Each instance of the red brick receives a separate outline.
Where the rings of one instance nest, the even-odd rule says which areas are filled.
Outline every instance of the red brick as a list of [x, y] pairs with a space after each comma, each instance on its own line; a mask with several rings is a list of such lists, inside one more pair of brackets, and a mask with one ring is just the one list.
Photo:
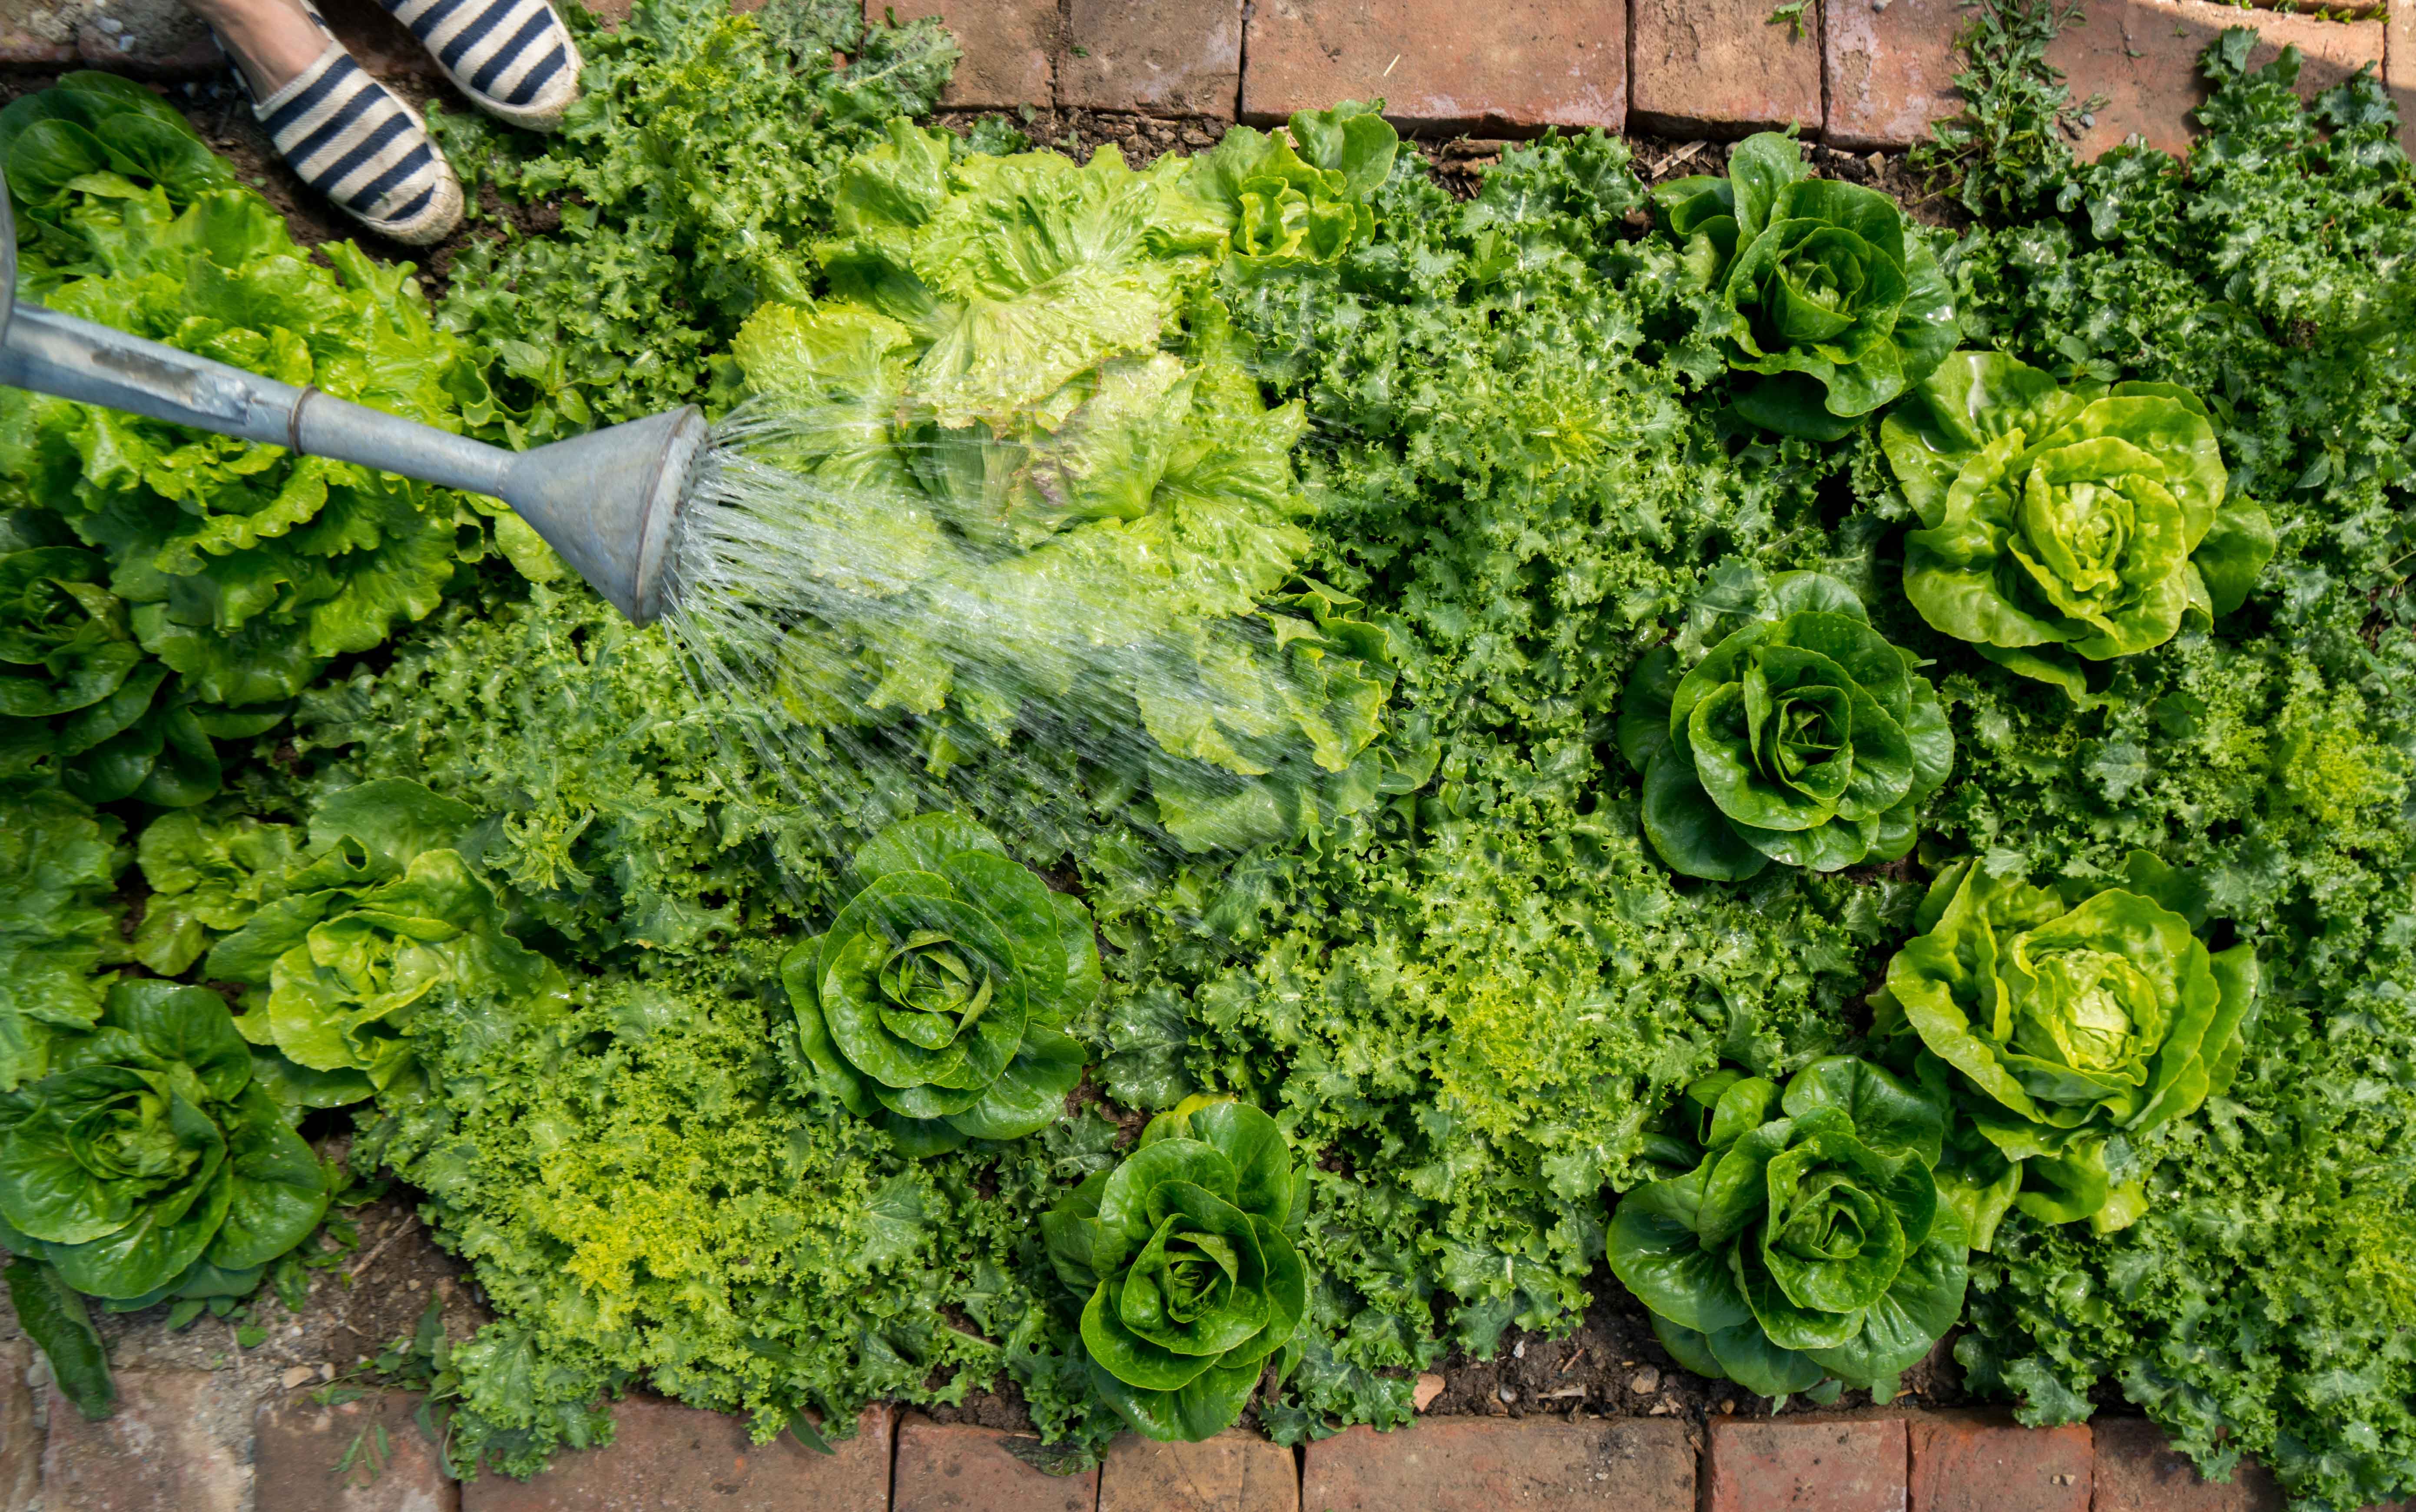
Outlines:
[[1094, 1512], [1098, 1501], [1100, 1477], [1096, 1469], [1073, 1476], [1052, 1476], [1014, 1455], [1008, 1448], [1012, 1434], [971, 1425], [939, 1425], [918, 1414], [907, 1414], [898, 1429], [891, 1512]]
[[1959, 113], [1964, 102], [1951, 81], [1963, 65], [1953, 40], [1970, 15], [1956, 0], [1827, 0], [1820, 6], [1826, 50], [1826, 141], [1850, 150], [1904, 146], [1927, 138], [1931, 120]]
[[1704, 1512], [1766, 1512], [1776, 1507], [1794, 1512], [1903, 1512], [1907, 1498], [1907, 1429], [1902, 1418], [1802, 1421], [1722, 1419], [1712, 1423]]
[[1059, 74], [1060, 103], [1071, 108], [1200, 114], [1231, 119], [1236, 107], [1242, 70], [1243, 0], [1070, 0], [1066, 16], [1068, 49]]
[[36, 1418], [34, 1398], [26, 1378], [33, 1353], [27, 1341], [17, 1340], [0, 1346], [0, 1512], [22, 1512], [32, 1504], [38, 1493], [43, 1436]]
[[48, 1434], [41, 1466], [45, 1512], [247, 1512], [250, 1505], [249, 1476], [239, 1453], [212, 1430], [214, 1381], [210, 1371], [117, 1371], [115, 1414], [98, 1423], [87, 1420], [52, 1386], [48, 1394]]
[[1623, 1418], [1574, 1422], [1542, 1418], [1517, 1420], [1429, 1416], [1406, 1429], [1381, 1435], [1362, 1425], [1307, 1446], [1301, 1504], [1309, 1512], [1694, 1512], [1695, 1459], [1684, 1427], [1672, 1420]]
[[462, 1487], [462, 1512], [885, 1512], [893, 1409], [880, 1403], [864, 1413], [856, 1438], [834, 1442], [836, 1456], [820, 1455], [785, 1433], [769, 1445], [751, 1443], [745, 1419], [652, 1399], [631, 1399], [615, 1408], [615, 1442], [606, 1447], [559, 1455], [550, 1470], [526, 1483], [489, 1474]]
[[1046, 108], [1053, 103], [1054, 53], [1061, 26], [1057, 0], [864, 0], [867, 22], [875, 22], [890, 10], [901, 21], [937, 14], [956, 39], [963, 54], [943, 97], [944, 105], [973, 109], [1008, 108], [1026, 104]]
[[[446, 1512], [460, 1505], [460, 1487], [444, 1471], [435, 1447], [415, 1420], [420, 1398], [415, 1394], [386, 1393], [325, 1408], [303, 1398], [264, 1403], [254, 1419], [255, 1512]], [[385, 1448], [379, 1450], [375, 1433], [384, 1428]]]
[[2093, 1425], [2096, 1470], [2095, 1512], [2281, 1512], [2286, 1500], [2268, 1470], [2243, 1458], [2228, 1484], [2204, 1481], [2189, 1458], [2172, 1449], [2160, 1427], [2146, 1419], [2101, 1419]]
[[2093, 1485], [2091, 1435], [2085, 1426], [2023, 1429], [2003, 1413], [1941, 1412], [1910, 1414], [1906, 1420], [1909, 1438], [1909, 1512], [2090, 1512]]
[[71, 40], [61, 40], [38, 35], [26, 27], [11, 7], [0, 11], [0, 67], [18, 67], [31, 68], [55, 68], [75, 63], [81, 55]]
[[1495, 135], [1528, 134], [1548, 126], [1622, 130], [1627, 118], [1625, 0], [1501, 0], [1474, 10], [1459, 0], [1257, 0], [1248, 22], [1248, 66], [1241, 91], [1244, 118], [1262, 123], [1347, 98], [1384, 98], [1387, 116], [1404, 128]]
[[1808, 134], [1819, 135], [1823, 120], [1819, 0], [1812, 0], [1800, 38], [1789, 25], [1770, 23], [1771, 0], [1631, 0], [1630, 128], [1670, 135], [1732, 137], [1798, 123]]
[[1127, 1433], [1113, 1441], [1101, 1472], [1097, 1512], [1301, 1512], [1299, 1471], [1292, 1452], [1255, 1433], [1233, 1430], [1199, 1444], [1160, 1444]]
[[2296, 44], [2304, 57], [2297, 87], [2307, 98], [2339, 83], [2363, 63], [2380, 63], [2384, 50], [2383, 23], [2374, 21], [2339, 23], [2194, 0], [2101, 0], [2090, 8], [2088, 24], [2063, 32], [2048, 49], [2048, 61], [2064, 71], [2076, 102], [2101, 95], [2106, 98], [2076, 149], [2090, 159], [2136, 132], [2166, 152], [2185, 153], [2193, 135], [2188, 114], [2207, 97], [2197, 59], [2224, 30], [2238, 25], [2255, 26], [2265, 38], [2250, 59], [2258, 68], [2273, 59], [2284, 44]]
[[2401, 4], [2392, 7], [2385, 23], [2386, 40], [2383, 74], [2388, 91], [2396, 105], [2400, 125], [2399, 139], [2402, 148], [2416, 159], [2416, 7]]

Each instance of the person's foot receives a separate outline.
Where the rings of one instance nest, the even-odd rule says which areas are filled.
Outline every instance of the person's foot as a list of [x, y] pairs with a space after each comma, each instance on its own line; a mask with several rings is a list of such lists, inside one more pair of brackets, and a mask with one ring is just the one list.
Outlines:
[[429, 245], [449, 234], [462, 219], [463, 199], [457, 177], [426, 131], [424, 122], [405, 102], [360, 68], [333, 37], [308, 0], [195, 0], [195, 6], [235, 64], [254, 101], [254, 113], [298, 177], [370, 230], [408, 245]]
[[426, 246], [444, 239], [461, 224], [465, 202], [457, 177], [415, 111], [366, 71], [332, 38], [312, 65], [254, 105], [254, 112], [296, 175], [366, 227], [404, 245]]
[[536, 131], [553, 131], [578, 96], [581, 56], [566, 25], [544, 0], [379, 0], [382, 5], [416, 36], [459, 89], [484, 111], [510, 124]]

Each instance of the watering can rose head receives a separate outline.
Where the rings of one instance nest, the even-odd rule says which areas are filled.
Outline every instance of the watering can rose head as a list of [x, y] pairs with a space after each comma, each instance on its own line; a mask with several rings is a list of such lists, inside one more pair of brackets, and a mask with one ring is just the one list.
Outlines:
[[1094, 1383], [1136, 1430], [1155, 1439], [1197, 1442], [1232, 1426], [1273, 1357], [1279, 1383], [1300, 1355], [1296, 1336], [1306, 1307], [1306, 1272], [1293, 1244], [1305, 1215], [1306, 1188], [1276, 1122], [1255, 1107], [1197, 1096], [1151, 1120], [1131, 1155], [1113, 1171], [1095, 1173], [1043, 1218], [1051, 1260], [1061, 1278], [1083, 1300], [1080, 1330]]
[[200, 1267], [235, 1273], [262, 1265], [307, 1237], [325, 1209], [325, 1180], [319, 1163], [254, 1074], [254, 1059], [219, 996], [203, 989], [144, 979], [115, 984], [92, 1032], [53, 1040], [49, 1075], [0, 1098], [0, 1238], [14, 1253], [46, 1261], [81, 1293], [117, 1300], [152, 1299], [187, 1282]]
[[1910, 849], [1918, 805], [1943, 782], [1953, 764], [1953, 738], [1933, 688], [1912, 670], [1918, 663], [1870, 627], [1861, 600], [1842, 582], [1817, 573], [1792, 573], [1774, 580], [1756, 619], [1730, 634], [1682, 675], [1675, 646], [1665, 645], [1642, 658], [1623, 696], [1618, 728], [1621, 749], [1644, 774], [1643, 830], [1667, 864], [1685, 875], [1734, 881], [1756, 875], [1772, 861], [1826, 871], [1871, 859], [1893, 860]]
[[1905, 593], [1930, 626], [1971, 643], [1991, 661], [2063, 688], [2083, 707], [2104, 701], [2091, 667], [2168, 642], [2186, 621], [2204, 628], [2242, 603], [2276, 542], [2263, 509], [2228, 494], [2227, 473], [2206, 406], [2191, 392], [2167, 384], [2141, 383], [2061, 387], [2046, 374], [1997, 353], [1964, 352], [1943, 363], [1881, 426], [1882, 446], [1922, 523], [1906, 537]]
[[1952, 1070], [1958, 1096], [1985, 1144], [1955, 1161], [1959, 1184], [1975, 1193], [1974, 1243], [1985, 1247], [2008, 1205], [2050, 1224], [2086, 1219], [2101, 1233], [2127, 1226], [2145, 1209], [2145, 1189], [2133, 1166], [2133, 1141], [2227, 1091], [2236, 1073], [2258, 993], [2258, 961], [2250, 944], [2212, 952], [2194, 930], [2204, 920], [2203, 891], [2145, 852], [2131, 855], [2125, 885], [2101, 889], [2077, 901], [1963, 861], [1940, 873], [1915, 921], [1921, 932], [1893, 958], [1878, 1005], [1880, 1034], [1910, 1032]]
[[1690, 272], [1717, 301], [1714, 331], [1723, 339], [1730, 369], [1762, 376], [1738, 388], [1737, 411], [1763, 429], [1816, 440], [1836, 439], [1925, 376], [1954, 347], [1956, 333], [1950, 292], [1931, 252], [1892, 198], [1858, 186], [1807, 176], [1794, 140], [1764, 132], [1738, 144], [1727, 177], [1697, 176], [1677, 180], [1653, 190], [1660, 228], [1683, 242]]
[[1833, 1056], [1804, 1068], [1784, 1088], [1763, 1078], [1725, 1071], [1692, 1085], [1681, 1104], [1686, 1130], [1654, 1137], [1654, 1158], [1684, 1172], [1638, 1187], [1619, 1200], [1607, 1246], [1610, 1268], [1652, 1312], [1656, 1334], [1684, 1368], [1772, 1397], [1820, 1389], [1826, 1379], [1892, 1396], [1898, 1373], [1922, 1358], [1959, 1315], [1966, 1281], [1966, 1249], [1960, 1217], [1940, 1201], [1932, 1172], [1942, 1149], [1949, 1111], [1943, 1096], [1860, 1060]]
[[1004, 1140], [1034, 1133], [1063, 1114], [1065, 1096], [1079, 1083], [1086, 1052], [1061, 1028], [1096, 998], [1102, 980], [1091, 916], [1080, 902], [1052, 891], [984, 829], [954, 814], [938, 813], [891, 824], [857, 854], [853, 869], [865, 885], [823, 934], [792, 948], [781, 965], [805, 1058], [821, 1084], [858, 1116], [878, 1117], [912, 1153], [936, 1153], [974, 1138]]

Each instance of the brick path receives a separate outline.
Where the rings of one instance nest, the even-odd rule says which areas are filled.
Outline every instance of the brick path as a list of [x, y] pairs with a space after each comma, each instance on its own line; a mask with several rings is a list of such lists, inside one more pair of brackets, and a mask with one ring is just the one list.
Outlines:
[[2033, 1431], [1995, 1412], [1873, 1412], [1713, 1418], [1706, 1428], [1674, 1418], [1432, 1418], [1391, 1434], [1356, 1427], [1296, 1453], [1238, 1431], [1195, 1446], [1119, 1439], [1099, 1470], [1071, 1478], [1047, 1475], [1017, 1456], [1010, 1435], [874, 1406], [832, 1457], [811, 1453], [789, 1438], [756, 1446], [739, 1419], [642, 1399], [620, 1404], [613, 1446], [561, 1456], [551, 1472], [528, 1483], [491, 1476], [463, 1486], [445, 1480], [400, 1393], [325, 1409], [298, 1395], [259, 1408], [249, 1446], [234, 1446], [199, 1425], [223, 1417], [228, 1377], [191, 1371], [122, 1372], [119, 1415], [93, 1425], [48, 1392], [29, 1387], [23, 1345], [0, 1350], [0, 1512], [2280, 1512], [2285, 1501], [2268, 1473], [2248, 1463], [2229, 1484], [2209, 1484], [2142, 1419]]
[[[1956, 113], [1955, 35], [1966, 14], [1954, 0], [1497, 0], [1474, 9], [1457, 0], [865, 0], [867, 14], [941, 15], [965, 52], [944, 104], [962, 109], [1065, 109], [1263, 124], [1344, 98], [1383, 97], [1397, 125], [1427, 135], [1519, 136], [1556, 125], [1723, 139], [1795, 123], [1805, 135], [1851, 151], [1901, 148], [1925, 137], [1931, 119]], [[2269, 39], [2259, 62], [2290, 42], [2308, 57], [2301, 86], [2309, 96], [2370, 65], [2400, 103], [2404, 143], [2416, 153], [2416, 3], [2392, 5], [2388, 20], [2329, 21], [2204, 0], [2087, 0], [2088, 24], [2061, 35], [2050, 54], [2080, 100], [2104, 96], [2076, 147], [2090, 158], [2134, 133], [2177, 153], [2191, 140], [2187, 114], [2204, 97], [2195, 62], [2225, 26], [2252, 24]], [[214, 71], [218, 59], [173, 0], [0, 0], [0, 66], [55, 67], [77, 60], [167, 79]], [[420, 68], [415, 49], [369, 0], [337, 0], [325, 8], [372, 68]], [[601, 16], [626, 16], [630, 0], [582, 0]], [[2333, 11], [2376, 17], [2377, 0], [2350, 0]]]

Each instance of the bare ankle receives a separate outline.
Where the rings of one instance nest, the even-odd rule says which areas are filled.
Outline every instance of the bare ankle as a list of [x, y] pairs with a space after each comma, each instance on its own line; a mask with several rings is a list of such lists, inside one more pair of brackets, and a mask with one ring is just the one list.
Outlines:
[[295, 0], [192, 0], [194, 7], [217, 33], [245, 74], [258, 98], [265, 99], [298, 77], [325, 52], [330, 40]]

